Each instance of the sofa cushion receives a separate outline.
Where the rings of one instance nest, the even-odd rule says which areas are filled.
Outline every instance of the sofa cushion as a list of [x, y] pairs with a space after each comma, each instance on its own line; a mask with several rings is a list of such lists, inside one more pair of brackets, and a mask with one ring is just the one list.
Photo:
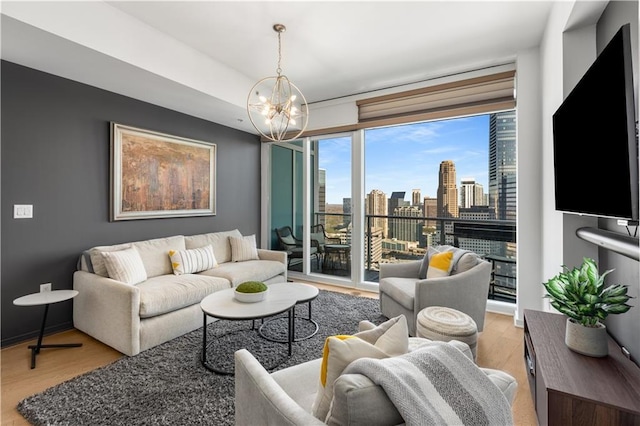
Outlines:
[[247, 281], [266, 281], [278, 275], [286, 273], [286, 265], [281, 262], [268, 260], [251, 260], [249, 261], [220, 263], [218, 267], [201, 272], [198, 274], [224, 278], [230, 282], [233, 287]]
[[229, 288], [230, 284], [227, 280], [220, 278], [195, 274], [184, 274], [178, 276], [172, 274], [153, 277], [137, 285], [140, 290], [140, 318], [147, 318], [171, 312], [189, 306], [200, 303], [204, 297], [216, 291]]
[[380, 279], [379, 286], [380, 293], [384, 293], [400, 304], [405, 308], [412, 311], [414, 310], [416, 278], [390, 277]]
[[109, 277], [108, 272], [104, 263], [104, 260], [101, 254], [102, 252], [106, 252], [117, 251], [127, 249], [131, 247], [131, 243], [127, 243], [123, 244], [120, 244], [108, 246], [100, 246], [94, 247], [88, 250], [91, 263], [91, 266], [87, 268], [90, 272], [92, 268], [94, 274], [106, 277]]
[[168, 253], [172, 250], [176, 251], [185, 250], [185, 245], [184, 236], [178, 235], [169, 237], [146, 240], [132, 243], [132, 246], [138, 250], [145, 266], [148, 277], [152, 277], [169, 274], [173, 274], [173, 271]]
[[127, 284], [134, 285], [146, 280], [147, 276], [143, 262], [137, 250], [133, 246], [132, 248], [116, 251], [101, 252], [102, 257], [110, 278]]
[[199, 248], [210, 244], [212, 246], [215, 258], [219, 264], [231, 261], [231, 247], [229, 241], [229, 237], [243, 237], [239, 230], [235, 229], [230, 231], [225, 231], [194, 235], [190, 236], [185, 236], [185, 245], [187, 249]]
[[172, 249], [169, 253], [174, 275], [181, 275], [187, 273], [195, 273], [216, 267], [217, 263], [213, 253], [212, 245], [208, 245], [204, 247], [188, 250], [174, 251]]
[[335, 336], [330, 336], [326, 339], [323, 352], [323, 359], [320, 374], [320, 381], [318, 385], [318, 391], [312, 409], [312, 414], [322, 421], [326, 419], [333, 396], [333, 384], [343, 371], [352, 361], [364, 357], [379, 359], [406, 353], [408, 346], [408, 330], [405, 316], [400, 316], [389, 320], [374, 329], [367, 330], [352, 336], [345, 335]]
[[381, 386], [377, 385], [364, 375], [358, 374], [342, 374], [334, 383], [334, 395], [326, 422], [330, 426], [346, 426], [354, 424], [372, 426], [383, 426], [404, 424], [404, 420]]
[[255, 234], [250, 235], [242, 237], [229, 237], [229, 241], [231, 246], [232, 256], [232, 262], [239, 262], [251, 260], [259, 260], [256, 243]]

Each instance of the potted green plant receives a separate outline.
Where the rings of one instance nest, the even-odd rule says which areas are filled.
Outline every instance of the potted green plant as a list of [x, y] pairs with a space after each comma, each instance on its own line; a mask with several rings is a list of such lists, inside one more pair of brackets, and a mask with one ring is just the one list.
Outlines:
[[606, 326], [601, 322], [610, 314], [619, 314], [627, 312], [631, 307], [627, 303], [631, 297], [627, 295], [628, 287], [619, 283], [605, 287], [605, 277], [614, 270], [610, 269], [600, 275], [595, 260], [584, 257], [581, 267], [570, 269], [563, 265], [563, 271], [543, 284], [547, 292], [544, 297], [551, 299], [551, 305], [557, 310], [568, 317], [566, 325], [565, 342], [569, 348], [581, 354], [598, 357], [606, 356], [608, 352], [608, 346]]
[[234, 295], [235, 299], [241, 302], [247, 303], [251, 303], [258, 302], [264, 300], [268, 291], [268, 287], [265, 283], [257, 281], [248, 281], [240, 284], [235, 288]]

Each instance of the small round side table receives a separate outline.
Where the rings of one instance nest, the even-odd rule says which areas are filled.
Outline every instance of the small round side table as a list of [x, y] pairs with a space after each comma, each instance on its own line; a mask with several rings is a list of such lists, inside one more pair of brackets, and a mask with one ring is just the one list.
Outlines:
[[73, 290], [55, 290], [30, 294], [17, 298], [12, 303], [17, 306], [34, 306], [45, 305], [44, 315], [37, 343], [36, 345], [29, 345], [28, 348], [31, 349], [31, 369], [34, 369], [36, 364], [36, 355], [40, 354], [40, 349], [45, 348], [57, 348], [78, 347], [82, 346], [82, 343], [54, 344], [42, 344], [48, 310], [50, 304], [65, 301], [71, 299], [77, 295], [79, 291]]

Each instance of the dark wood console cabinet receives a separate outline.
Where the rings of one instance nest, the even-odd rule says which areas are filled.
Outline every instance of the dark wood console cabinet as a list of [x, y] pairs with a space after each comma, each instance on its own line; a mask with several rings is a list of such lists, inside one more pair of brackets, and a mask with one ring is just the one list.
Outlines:
[[531, 310], [524, 310], [524, 359], [528, 374], [529, 384], [539, 425], [586, 426], [627, 425], [640, 426], [640, 367], [625, 357], [613, 339], [609, 337], [609, 355], [601, 358], [588, 357], [571, 351], [564, 342], [566, 316], [558, 314]]

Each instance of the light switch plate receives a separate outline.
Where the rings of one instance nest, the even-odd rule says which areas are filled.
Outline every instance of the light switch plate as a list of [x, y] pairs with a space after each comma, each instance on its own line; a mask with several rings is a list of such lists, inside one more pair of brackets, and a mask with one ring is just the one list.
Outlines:
[[40, 284], [40, 292], [50, 292], [51, 290], [52, 284], [50, 283]]
[[33, 205], [21, 205], [15, 204], [14, 207], [14, 218], [19, 219], [33, 218]]

